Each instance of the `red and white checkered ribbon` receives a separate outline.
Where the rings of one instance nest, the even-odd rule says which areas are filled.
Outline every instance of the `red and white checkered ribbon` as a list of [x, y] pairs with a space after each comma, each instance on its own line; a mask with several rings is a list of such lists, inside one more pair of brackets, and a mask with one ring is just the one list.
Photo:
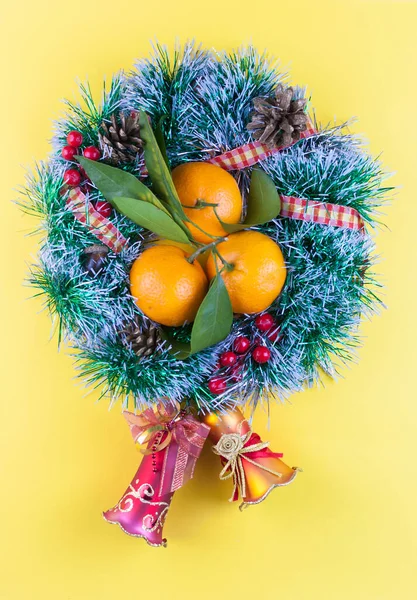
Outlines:
[[[356, 230], [364, 229], [364, 223], [358, 211], [350, 207], [327, 203], [323, 203], [287, 196], [281, 196], [282, 206], [280, 216], [327, 225]], [[286, 146], [277, 147], [272, 149], [266, 144], [256, 141], [241, 146], [206, 161], [229, 171], [245, 169], [258, 163], [283, 150]], [[306, 130], [301, 134], [301, 138], [305, 139], [317, 133], [310, 120]]]
[[127, 243], [127, 240], [108, 218], [104, 217], [94, 209], [94, 207], [80, 188], [74, 188], [70, 190], [66, 203], [67, 208], [72, 211], [75, 218], [89, 229], [89, 231], [99, 239], [103, 243], [116, 253], [120, 252]]
[[[253, 166], [259, 162], [275, 154], [280, 152], [289, 146], [283, 146], [272, 148], [266, 144], [258, 141], [254, 141], [243, 145], [212, 158], [206, 161], [221, 167], [226, 170], [238, 170]], [[311, 121], [309, 120], [305, 131], [301, 133], [300, 139], [305, 139], [317, 133]]]
[[[290, 196], [281, 196], [281, 207], [280, 216], [332, 226], [354, 230], [364, 230], [364, 222], [358, 211], [350, 207], [329, 203], [313, 201]], [[117, 228], [107, 219], [94, 210], [94, 208], [80, 188], [70, 189], [67, 206], [73, 213], [76, 219], [85, 225], [94, 235], [115, 252], [120, 252], [125, 245], [127, 241]], [[215, 157], [211, 158], [207, 161], [228, 171], [245, 169], [254, 165], [283, 150], [286, 146], [272, 148], [261, 142], [255, 140]], [[305, 139], [317, 133], [310, 119], [306, 130], [301, 133], [301, 138]], [[141, 170], [141, 177], [145, 177], [147, 172], [144, 166]]]
[[287, 217], [298, 220], [309, 221], [320, 224], [355, 230], [362, 230], [364, 227], [364, 223], [358, 211], [350, 207], [327, 203], [319, 202], [288, 196], [281, 196], [281, 207], [280, 216]]

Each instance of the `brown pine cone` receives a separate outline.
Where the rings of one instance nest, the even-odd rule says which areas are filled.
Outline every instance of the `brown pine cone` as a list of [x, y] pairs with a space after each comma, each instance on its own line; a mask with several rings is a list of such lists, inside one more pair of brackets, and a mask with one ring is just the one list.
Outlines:
[[121, 112], [119, 114], [113, 113], [111, 116], [111, 123], [103, 121], [101, 125], [101, 130], [99, 133], [99, 140], [100, 146], [104, 154], [108, 156], [111, 162], [116, 165], [120, 165], [133, 162], [138, 154], [142, 151], [143, 143], [140, 137], [139, 118], [139, 113], [133, 112], [127, 116]]
[[132, 348], [132, 349], [139, 358], [147, 357], [153, 354], [162, 340], [157, 326], [150, 322], [142, 323], [141, 326], [136, 318], [131, 324], [130, 324], [120, 333], [124, 344]]
[[271, 147], [287, 146], [300, 139], [300, 134], [307, 129], [308, 117], [304, 111], [307, 101], [305, 98], [294, 99], [294, 91], [292, 87], [284, 88], [280, 83], [276, 88], [274, 97], [260, 97], [253, 99], [254, 109], [251, 120], [247, 126], [247, 129], [252, 132], [255, 139], [266, 144]]
[[99, 275], [103, 270], [105, 265], [107, 255], [109, 251], [108, 247], [104, 245], [95, 244], [84, 249], [83, 253], [81, 257], [81, 261], [85, 271], [90, 277], [95, 277]]

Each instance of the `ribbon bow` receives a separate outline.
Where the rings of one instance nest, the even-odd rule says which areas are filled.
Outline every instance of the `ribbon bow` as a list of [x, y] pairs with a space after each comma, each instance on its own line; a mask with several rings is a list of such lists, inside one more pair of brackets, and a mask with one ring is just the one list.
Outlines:
[[174, 404], [170, 402], [163, 404], [159, 402], [154, 410], [150, 408], [138, 415], [125, 411], [123, 413], [129, 425], [134, 441], [140, 444], [148, 443], [148, 448], [140, 451], [146, 455], [166, 450], [164, 458], [161, 479], [160, 494], [174, 492], [193, 477], [195, 465], [210, 430], [208, 426], [198, 421], [194, 416], [181, 410]]
[[256, 458], [269, 457], [273, 456], [280, 459], [284, 454], [278, 453], [265, 452], [269, 445], [269, 442], [262, 442], [259, 436], [255, 433], [253, 433], [250, 427], [246, 434], [240, 434], [242, 425], [245, 421], [241, 421], [238, 428], [238, 432], [223, 434], [217, 444], [212, 448], [214, 453], [220, 456], [224, 462], [224, 466], [219, 476], [221, 480], [232, 478], [234, 486], [232, 495], [229, 501], [233, 501], [238, 498], [239, 490], [243, 500], [246, 496], [246, 480], [244, 468], [242, 460], [245, 460], [254, 465], [258, 468], [278, 477], [282, 477], [282, 474], [271, 469], [255, 461]]

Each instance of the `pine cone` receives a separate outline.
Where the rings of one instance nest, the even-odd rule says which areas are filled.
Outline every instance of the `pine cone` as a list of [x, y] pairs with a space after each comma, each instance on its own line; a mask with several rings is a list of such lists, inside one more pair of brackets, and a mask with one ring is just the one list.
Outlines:
[[98, 276], [103, 270], [106, 262], [106, 258], [109, 251], [108, 247], [104, 245], [95, 244], [87, 248], [85, 248], [81, 256], [81, 262], [83, 266], [85, 271], [89, 276], [94, 277]]
[[140, 137], [139, 118], [138, 113], [133, 112], [127, 116], [120, 112], [117, 116], [114, 112], [111, 116], [111, 124], [103, 121], [101, 125], [101, 131], [99, 134], [99, 141], [102, 151], [109, 156], [110, 160], [113, 164], [118, 165], [133, 162], [144, 145]]
[[287, 146], [300, 139], [300, 133], [307, 129], [308, 118], [304, 111], [307, 102], [306, 98], [294, 99], [294, 91], [292, 87], [285, 88], [280, 84], [276, 88], [274, 97], [260, 97], [253, 99], [254, 109], [251, 120], [247, 126], [248, 130], [253, 132], [253, 137], [271, 147]]
[[161, 342], [161, 337], [157, 326], [150, 322], [140, 324], [136, 318], [132, 323], [125, 328], [121, 333], [123, 342], [132, 349], [139, 358], [147, 357], [153, 354]]

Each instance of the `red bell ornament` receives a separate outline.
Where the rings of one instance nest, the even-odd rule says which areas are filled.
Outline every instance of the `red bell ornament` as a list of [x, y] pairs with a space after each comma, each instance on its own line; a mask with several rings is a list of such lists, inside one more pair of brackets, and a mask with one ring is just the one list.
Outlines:
[[159, 451], [156, 455], [156, 468], [153, 467], [151, 455], [145, 455], [132, 481], [117, 505], [103, 514], [106, 521], [113, 524], [118, 524], [123, 531], [131, 536], [144, 538], [150, 546], [166, 546], [167, 541], [163, 536], [163, 526], [174, 492], [160, 494], [164, 453]]
[[253, 504], [257, 504], [263, 501], [273, 489], [290, 483], [295, 477], [299, 469], [295, 467], [290, 467], [281, 460], [283, 454], [272, 452], [269, 448], [269, 442], [263, 442], [258, 434], [252, 432], [250, 425], [238, 408], [219, 415], [211, 412], [202, 419], [210, 428], [209, 438], [213, 443], [213, 451], [220, 456], [223, 468], [220, 474], [220, 480], [232, 479], [233, 485], [233, 491], [230, 501], [237, 501], [240, 495], [242, 501], [240, 509]]
[[156, 410], [148, 409], [139, 415], [128, 412], [124, 413], [129, 425], [135, 442], [142, 443], [147, 442], [147, 449], [142, 451], [145, 455], [132, 481], [116, 506], [103, 513], [105, 520], [113, 524], [118, 524], [123, 531], [132, 536], [142, 538], [151, 546], [166, 546], [167, 540], [163, 536], [163, 526], [174, 492], [181, 487], [193, 476], [195, 465], [210, 429], [191, 415], [181, 412], [171, 403], [164, 405], [160, 403]]

